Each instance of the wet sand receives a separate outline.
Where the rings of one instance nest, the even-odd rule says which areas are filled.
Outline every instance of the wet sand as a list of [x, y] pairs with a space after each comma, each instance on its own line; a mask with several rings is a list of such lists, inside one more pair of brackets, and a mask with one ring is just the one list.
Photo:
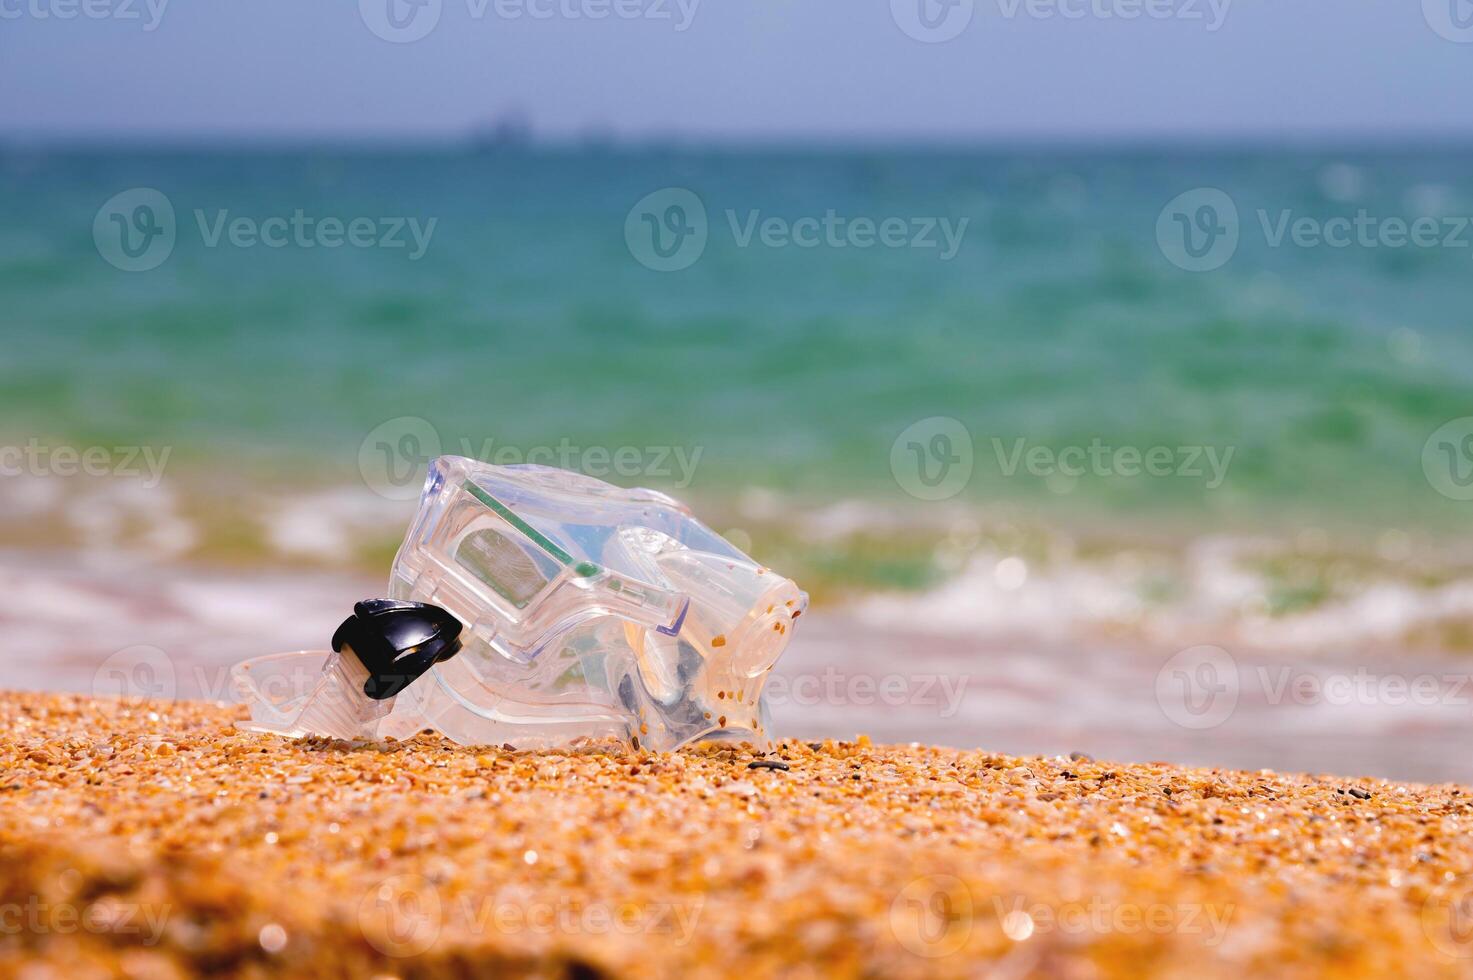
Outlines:
[[400, 743], [289, 742], [233, 729], [239, 709], [211, 705], [11, 693], [0, 698], [0, 974], [46, 965], [65, 976], [227, 974], [452, 976], [474, 971], [545, 976], [877, 975], [882, 976], [1313, 976], [1466, 975], [1473, 964], [1473, 879], [1458, 876], [1473, 866], [1473, 790], [1378, 780], [1200, 769], [850, 742], [782, 742], [766, 754], [733, 745], [654, 755], [614, 751], [532, 753], [458, 747], [428, 734]]
[[[1056, 633], [1042, 620], [1033, 632], [948, 628], [921, 621], [908, 628], [867, 615], [863, 605], [813, 607], [767, 685], [775, 733], [800, 738], [851, 738], [862, 730], [879, 742], [919, 742], [1024, 755], [1085, 751], [1102, 758], [1287, 771], [1329, 771], [1420, 781], [1473, 783], [1473, 689], [1468, 658], [1409, 653], [1390, 646], [1350, 651], [1252, 650], [1199, 630], [1172, 642], [1128, 642], [1097, 631]], [[245, 658], [294, 649], [321, 648], [355, 601], [382, 591], [383, 582], [356, 574], [80, 565], [73, 556], [13, 552], [0, 565], [0, 634], [6, 636], [8, 688], [233, 701], [230, 668]], [[1207, 728], [1180, 724], [1160, 698], [1161, 673], [1176, 652], [1195, 643], [1225, 643], [1235, 656], [1237, 691]], [[1305, 678], [1329, 685], [1363, 676], [1381, 684], [1399, 683], [1401, 696], [1303, 702], [1294, 695]], [[1419, 678], [1433, 683], [1432, 698], [1416, 696]]]

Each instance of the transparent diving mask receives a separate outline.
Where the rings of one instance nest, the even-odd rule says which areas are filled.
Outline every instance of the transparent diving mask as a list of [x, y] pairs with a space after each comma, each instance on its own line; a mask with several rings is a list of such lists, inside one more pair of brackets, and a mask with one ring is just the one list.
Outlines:
[[[447, 455], [432, 461], [419, 508], [391, 569], [389, 599], [360, 603], [334, 639], [334, 653], [280, 655], [242, 664], [236, 676], [253, 712], [249, 728], [293, 735], [313, 733], [347, 738], [406, 737], [430, 727], [463, 744], [510, 744], [518, 748], [554, 747], [611, 738], [662, 751], [709, 736], [766, 743], [767, 714], [761, 693], [768, 673], [787, 645], [808, 598], [793, 582], [753, 562], [668, 495], [645, 489], [623, 489], [580, 474], [540, 465], [496, 466]], [[316, 674], [313, 686], [294, 699], [266, 696], [261, 675], [290, 668]]]

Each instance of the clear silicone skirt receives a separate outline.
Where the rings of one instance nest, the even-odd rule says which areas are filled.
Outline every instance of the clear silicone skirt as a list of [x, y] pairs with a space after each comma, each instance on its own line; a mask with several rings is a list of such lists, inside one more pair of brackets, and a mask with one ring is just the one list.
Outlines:
[[[793, 582], [759, 565], [700, 522], [679, 502], [653, 490], [620, 488], [580, 474], [541, 466], [493, 466], [456, 456], [432, 461], [420, 505], [391, 569], [389, 597], [441, 606], [463, 624], [459, 653], [437, 663], [388, 701], [360, 702], [365, 669], [350, 656], [334, 653], [301, 653], [249, 661], [236, 673], [253, 713], [250, 727], [292, 735], [312, 733], [349, 737], [404, 737], [431, 727], [464, 744], [511, 744], [519, 748], [569, 745], [584, 739], [615, 738], [661, 750], [711, 736], [765, 743], [768, 717], [762, 697], [766, 676], [786, 646], [808, 600]], [[291, 694], [274, 697], [262, 685], [283, 672], [309, 673], [318, 670], [310, 690], [282, 683]]]

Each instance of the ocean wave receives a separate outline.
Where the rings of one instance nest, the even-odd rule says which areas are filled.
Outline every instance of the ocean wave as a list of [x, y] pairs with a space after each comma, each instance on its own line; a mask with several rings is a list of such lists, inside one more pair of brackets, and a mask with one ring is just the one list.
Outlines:
[[[1441, 580], [1428, 581], [1427, 570], [1389, 562], [1355, 566], [1341, 553], [1302, 554], [1298, 542], [1259, 537], [1218, 535], [1187, 541], [1176, 551], [1144, 557], [1136, 550], [1034, 561], [1015, 553], [985, 548], [972, 555], [957, 575], [922, 593], [885, 592], [854, 600], [856, 619], [871, 626], [921, 633], [1047, 639], [1125, 637], [1157, 645], [1184, 645], [1204, 638], [1242, 648], [1306, 655], [1344, 656], [1375, 646], [1460, 652], [1470, 649], [1467, 624], [1473, 621], [1473, 569], [1442, 569]], [[1294, 573], [1286, 578], [1282, 563], [1291, 563]]]
[[[755, 486], [730, 499], [697, 499], [697, 510], [719, 532], [804, 584], [820, 606], [843, 607], [862, 624], [920, 635], [1024, 636], [1051, 642], [1078, 636], [1117, 637], [1131, 643], [1182, 644], [1201, 636], [1259, 649], [1308, 654], [1389, 645], [1407, 649], [1473, 650], [1473, 559], [1456, 538], [1436, 542], [1398, 529], [1340, 534], [1308, 529], [1291, 535], [1186, 532], [1160, 524], [1099, 531], [1082, 521], [1065, 528], [1021, 507], [953, 501], [917, 512], [859, 496], [810, 502]], [[113, 478], [60, 480], [25, 476], [0, 481], [0, 523], [10, 547], [36, 553], [74, 553], [87, 568], [188, 565], [383, 576], [413, 512], [413, 502], [387, 500], [361, 485], [341, 484], [295, 488], [237, 478], [224, 493], [210, 478], [187, 474], [157, 483]]]

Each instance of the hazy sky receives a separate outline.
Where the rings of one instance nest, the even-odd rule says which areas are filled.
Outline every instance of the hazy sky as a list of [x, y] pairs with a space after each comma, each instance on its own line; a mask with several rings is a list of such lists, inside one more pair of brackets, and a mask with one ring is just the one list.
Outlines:
[[662, 134], [820, 139], [854, 137], [1160, 136], [1473, 134], [1473, 2], [1466, 0], [412, 0], [172, 0], [57, 0], [0, 0], [0, 131], [13, 134], [143, 135], [452, 136], [518, 107], [542, 136], [563, 137], [598, 128], [635, 138]]

